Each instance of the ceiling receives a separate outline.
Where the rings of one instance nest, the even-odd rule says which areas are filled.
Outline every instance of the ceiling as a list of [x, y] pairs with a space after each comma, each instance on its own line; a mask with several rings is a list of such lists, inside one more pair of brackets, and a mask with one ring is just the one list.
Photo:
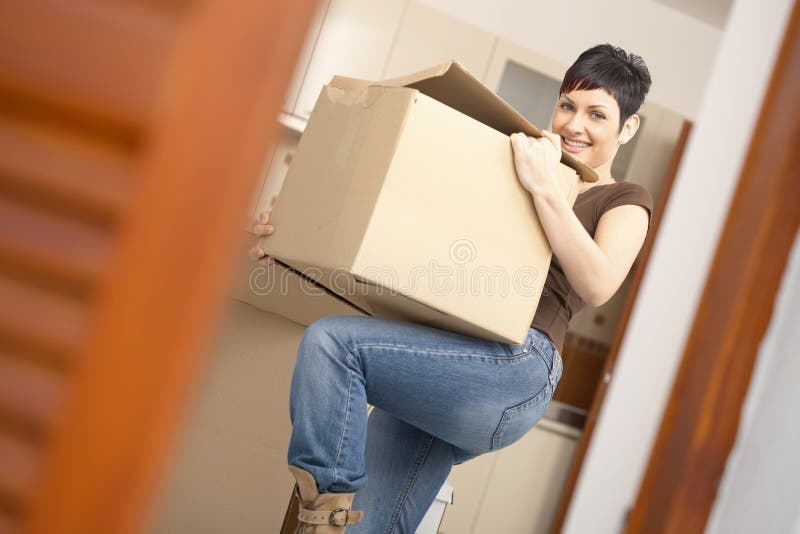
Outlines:
[[724, 28], [733, 0], [654, 0], [660, 3], [720, 29]]

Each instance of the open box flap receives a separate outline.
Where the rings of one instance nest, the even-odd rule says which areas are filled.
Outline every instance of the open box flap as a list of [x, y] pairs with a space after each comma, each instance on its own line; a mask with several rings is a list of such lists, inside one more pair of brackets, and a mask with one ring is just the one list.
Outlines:
[[[410, 75], [377, 82], [376, 85], [398, 87], [402, 86], [416, 89], [430, 97], [475, 119], [507, 135], [519, 132], [538, 138], [542, 136], [540, 131], [511, 106], [471, 74], [456, 60], [451, 61]], [[578, 161], [571, 155], [562, 151], [562, 163], [577, 171], [584, 182], [596, 182], [599, 178], [594, 170]]]

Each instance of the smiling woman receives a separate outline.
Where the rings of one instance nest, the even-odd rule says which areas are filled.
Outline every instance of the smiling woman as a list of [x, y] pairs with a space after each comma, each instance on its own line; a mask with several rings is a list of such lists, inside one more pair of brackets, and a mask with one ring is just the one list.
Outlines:
[[[298, 532], [321, 534], [386, 532], [414, 532], [454, 465], [510, 445], [527, 433], [541, 418], [561, 378], [563, 368], [560, 351], [569, 317], [586, 304], [597, 306], [614, 294], [627, 274], [647, 232], [652, 201], [647, 190], [633, 183], [616, 183], [609, 172], [619, 145], [635, 135], [639, 121], [635, 114], [651, 83], [642, 59], [605, 44], [583, 53], [570, 70], [553, 115], [553, 130], [537, 140], [518, 133], [511, 136], [517, 177], [533, 198], [540, 221], [554, 253], [546, 284], [526, 340], [518, 345], [487, 341], [425, 326], [370, 317], [327, 317], [309, 325], [299, 346], [292, 382], [290, 404], [293, 429], [288, 452], [290, 470], [297, 482], [295, 497], [300, 524]], [[600, 177], [590, 194], [579, 194], [574, 209], [561, 194], [555, 179], [563, 148], [596, 170]], [[254, 234], [268, 235], [275, 231], [267, 212], [255, 223]], [[256, 247], [252, 252], [257, 259], [265, 253]], [[375, 406], [367, 420], [367, 404]]]
[[[547, 290], [537, 310], [533, 325], [543, 330], [560, 347], [570, 318], [586, 305], [600, 306], [613, 296], [626, 277], [645, 239], [652, 210], [652, 198], [644, 187], [631, 183], [618, 183], [611, 174], [612, 165], [619, 148], [637, 133], [640, 122], [637, 113], [651, 84], [650, 74], [642, 58], [605, 43], [585, 51], [566, 72], [551, 120], [552, 133], [546, 130], [540, 139], [528, 138], [523, 133], [512, 136], [517, 174], [522, 184], [532, 195], [538, 215], [554, 254], [545, 286]], [[572, 207], [558, 194], [553, 170], [558, 163], [562, 149], [597, 172], [599, 180], [584, 187]], [[600, 186], [605, 186], [589, 195], [581, 194]]]

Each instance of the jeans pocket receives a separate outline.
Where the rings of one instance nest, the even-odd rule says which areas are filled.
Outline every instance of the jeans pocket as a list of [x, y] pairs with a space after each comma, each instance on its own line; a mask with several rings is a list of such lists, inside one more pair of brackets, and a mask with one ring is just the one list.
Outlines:
[[491, 450], [496, 450], [508, 446], [523, 437], [542, 417], [551, 398], [553, 389], [549, 381], [542, 390], [530, 399], [504, 410], [502, 417], [492, 437], [492, 445]]

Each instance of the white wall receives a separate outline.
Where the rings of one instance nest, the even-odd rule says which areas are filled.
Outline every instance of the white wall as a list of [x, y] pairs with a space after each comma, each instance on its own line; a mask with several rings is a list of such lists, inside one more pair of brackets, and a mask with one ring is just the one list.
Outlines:
[[800, 375], [800, 331], [797, 327], [800, 323], [800, 239], [796, 238], [776, 301], [771, 322], [760, 347], [757, 363], [744, 406], [736, 443], [728, 462], [706, 532], [710, 534], [791, 533], [800, 534], [800, 509], [797, 504], [800, 493], [800, 428], [797, 424], [797, 412], [800, 407], [800, 389], [796, 386]]
[[792, 0], [773, 0], [767, 10], [759, 0], [737, 0], [733, 7], [690, 142], [671, 195], [619, 356], [619, 360], [578, 481], [563, 532], [567, 534], [599, 534], [620, 532], [627, 509], [633, 505], [692, 321], [743, 160], [784, 30]]
[[565, 68], [573, 62], [581, 51], [599, 43], [609, 42], [639, 54], [647, 60], [654, 82], [648, 99], [693, 120], [697, 115], [722, 33], [719, 29], [651, 0], [574, 0], [570, 2], [535, 2], [515, 0], [419, 0], [420, 2], [514, 42], [562, 64]]

